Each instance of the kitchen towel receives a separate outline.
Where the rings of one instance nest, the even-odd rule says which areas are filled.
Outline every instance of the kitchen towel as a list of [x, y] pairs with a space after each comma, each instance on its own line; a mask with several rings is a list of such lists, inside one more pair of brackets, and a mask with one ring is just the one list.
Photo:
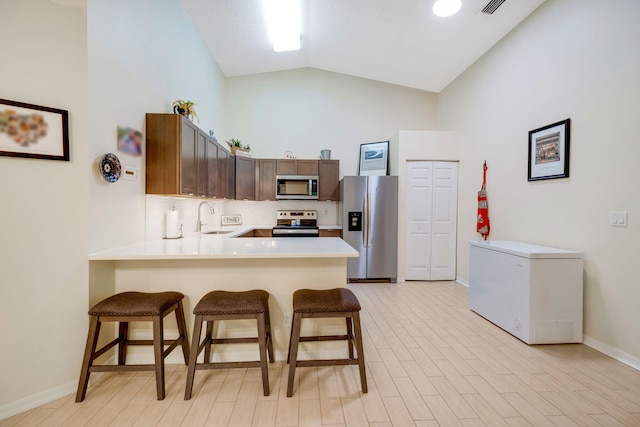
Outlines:
[[165, 238], [180, 238], [180, 229], [178, 211], [173, 210], [166, 212], [166, 227]]

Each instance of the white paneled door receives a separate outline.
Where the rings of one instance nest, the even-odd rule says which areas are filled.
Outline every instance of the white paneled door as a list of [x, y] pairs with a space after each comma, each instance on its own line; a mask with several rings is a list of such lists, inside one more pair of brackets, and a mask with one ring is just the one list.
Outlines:
[[405, 276], [406, 280], [454, 280], [456, 276], [456, 235], [458, 162], [413, 161], [407, 163], [407, 228], [406, 269]]

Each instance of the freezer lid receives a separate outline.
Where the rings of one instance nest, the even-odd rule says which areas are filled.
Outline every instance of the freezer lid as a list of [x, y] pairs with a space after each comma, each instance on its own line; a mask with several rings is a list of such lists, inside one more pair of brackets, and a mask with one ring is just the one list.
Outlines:
[[470, 246], [486, 249], [509, 254], [525, 258], [543, 258], [572, 259], [582, 259], [583, 253], [557, 248], [543, 246], [513, 241], [485, 240], [470, 241]]

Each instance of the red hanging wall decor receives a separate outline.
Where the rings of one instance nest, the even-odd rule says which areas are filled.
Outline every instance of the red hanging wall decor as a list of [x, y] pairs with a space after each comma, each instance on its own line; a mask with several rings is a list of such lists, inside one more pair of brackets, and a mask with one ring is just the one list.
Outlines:
[[478, 193], [478, 203], [477, 224], [476, 228], [477, 232], [481, 234], [484, 240], [486, 240], [490, 232], [490, 223], [488, 213], [488, 204], [486, 190], [486, 173], [488, 168], [485, 160], [483, 167], [483, 180], [481, 189]]

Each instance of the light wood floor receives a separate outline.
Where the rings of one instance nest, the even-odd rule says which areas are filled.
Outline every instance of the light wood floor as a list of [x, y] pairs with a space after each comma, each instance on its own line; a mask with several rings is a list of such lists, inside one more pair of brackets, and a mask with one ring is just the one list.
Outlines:
[[280, 361], [270, 367], [271, 396], [263, 397], [258, 368], [197, 372], [193, 399], [183, 401], [186, 370], [184, 366], [168, 366], [167, 399], [156, 401], [153, 373], [111, 373], [93, 374], [86, 400], [78, 405], [71, 395], [0, 422], [0, 426], [291, 426], [397, 426], [640, 426], [640, 373], [584, 345], [556, 345], [528, 346], [470, 311], [467, 306], [468, 289], [453, 282], [413, 282], [400, 284], [357, 284], [348, 286], [359, 296], [362, 310], [369, 394], [361, 394], [357, 366], [297, 369], [294, 397], [286, 398], [286, 364]]

